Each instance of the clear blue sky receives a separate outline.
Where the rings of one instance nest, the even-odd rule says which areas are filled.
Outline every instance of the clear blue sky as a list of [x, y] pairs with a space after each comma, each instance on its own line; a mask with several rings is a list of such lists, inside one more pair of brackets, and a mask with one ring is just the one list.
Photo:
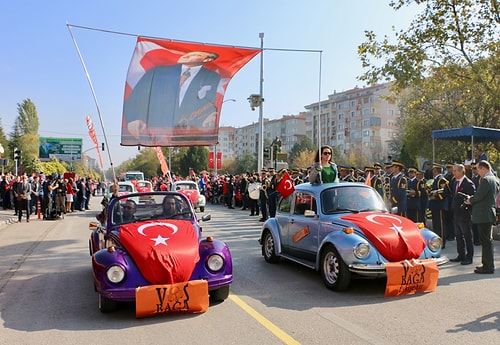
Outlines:
[[[84, 139], [83, 150], [92, 148], [85, 121], [86, 114], [92, 117], [99, 141], [103, 143], [103, 132], [89, 85], [66, 24], [132, 34], [198, 42], [251, 47], [260, 47], [259, 33], [264, 32], [264, 48], [322, 50], [322, 75], [321, 98], [324, 99], [335, 90], [341, 91], [364, 85], [356, 79], [363, 71], [357, 55], [357, 46], [364, 41], [364, 30], [373, 30], [380, 36], [391, 35], [391, 28], [405, 29], [412, 20], [419, 9], [414, 7], [394, 12], [384, 0], [320, 1], [277, 0], [231, 1], [183, 1], [153, 0], [140, 2], [125, 0], [47, 1], [28, 0], [24, 1], [3, 1], [0, 7], [0, 34], [2, 38], [2, 51], [0, 55], [0, 120], [6, 134], [11, 132], [17, 113], [17, 104], [28, 98], [36, 104], [40, 121], [40, 135], [48, 137], [72, 137]], [[125, 78], [137, 37], [82, 29], [73, 27], [72, 31], [81, 52], [95, 90], [110, 148], [111, 157], [115, 166], [137, 154], [137, 147], [120, 147], [120, 128]], [[318, 101], [319, 53], [265, 51], [264, 56], [264, 117], [274, 119], [303, 111], [305, 105]], [[220, 124], [230, 126], [244, 126], [258, 121], [258, 111], [251, 111], [246, 97], [259, 91], [260, 55], [259, 54], [234, 77], [227, 88], [225, 99], [236, 99], [236, 102], [226, 102], [222, 109]], [[105, 168], [109, 168], [108, 152], [103, 152]], [[97, 157], [94, 150], [88, 150], [90, 156]]]

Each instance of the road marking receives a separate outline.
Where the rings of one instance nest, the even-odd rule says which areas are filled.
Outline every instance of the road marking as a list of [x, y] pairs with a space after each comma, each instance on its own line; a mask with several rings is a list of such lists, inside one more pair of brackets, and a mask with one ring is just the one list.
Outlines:
[[292, 345], [292, 344], [296, 345], [300, 345], [300, 343], [294, 339], [254, 309], [234, 294], [230, 294], [229, 298], [234, 302], [242, 309], [246, 312], [276, 336], [286, 344]]

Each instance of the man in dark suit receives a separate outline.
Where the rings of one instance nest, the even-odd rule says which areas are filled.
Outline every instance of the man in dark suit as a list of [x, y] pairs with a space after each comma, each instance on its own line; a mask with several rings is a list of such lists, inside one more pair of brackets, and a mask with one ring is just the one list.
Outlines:
[[493, 274], [495, 269], [494, 265], [493, 250], [492, 226], [496, 219], [495, 200], [500, 188], [500, 182], [492, 172], [490, 163], [487, 161], [479, 161], [477, 164], [477, 170], [481, 178], [477, 192], [465, 202], [472, 205], [472, 222], [477, 225], [479, 238], [482, 248], [482, 266], [477, 266], [474, 272], [480, 274]]
[[137, 138], [152, 128], [177, 128], [200, 127], [210, 127], [215, 125], [217, 111], [216, 106], [216, 99], [217, 89], [221, 78], [218, 73], [202, 66], [206, 63], [213, 61], [219, 56], [215, 53], [205, 52], [189, 52], [179, 58], [176, 65], [170, 66], [157, 66], [147, 71], [134, 87], [130, 95], [125, 101], [123, 112], [127, 130], [133, 136]]
[[457, 242], [457, 257], [449, 260], [453, 262], [459, 262], [463, 265], [467, 265], [473, 263], [474, 248], [470, 207], [464, 207], [464, 203], [468, 197], [474, 195], [475, 189], [474, 183], [465, 175], [465, 167], [461, 164], [455, 164], [453, 168], [454, 181], [451, 188], [452, 192], [451, 211], [453, 219], [455, 237]]
[[407, 198], [407, 217], [413, 221], [418, 222], [420, 218], [421, 209], [422, 205], [421, 200], [422, 194], [421, 181], [417, 177], [417, 170], [415, 167], [411, 167], [408, 169], [408, 173]]

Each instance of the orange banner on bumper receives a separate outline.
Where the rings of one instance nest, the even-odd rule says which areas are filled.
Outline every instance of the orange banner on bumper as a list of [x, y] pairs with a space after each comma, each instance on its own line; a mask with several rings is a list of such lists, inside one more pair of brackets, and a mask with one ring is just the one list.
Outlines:
[[394, 263], [389, 263], [385, 265], [387, 274], [387, 282], [385, 294], [386, 297], [413, 294], [419, 292], [435, 291], [438, 281], [439, 272], [436, 261], [430, 259], [422, 260], [417, 260], [413, 259]]
[[174, 284], [156, 285], [141, 287], [136, 288], [136, 317], [139, 318], [177, 312], [186, 312], [201, 313], [208, 310], [209, 304], [208, 282], [205, 280], [195, 280], [193, 281], [183, 282]]

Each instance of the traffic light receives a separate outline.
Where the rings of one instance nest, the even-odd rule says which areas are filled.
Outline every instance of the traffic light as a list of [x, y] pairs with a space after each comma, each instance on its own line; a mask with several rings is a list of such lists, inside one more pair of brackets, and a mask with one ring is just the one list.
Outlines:
[[17, 148], [15, 148], [14, 153], [14, 160], [19, 161], [17, 162], [21, 161], [21, 150]]
[[264, 148], [263, 153], [264, 159], [271, 159], [271, 153], [270, 148]]

